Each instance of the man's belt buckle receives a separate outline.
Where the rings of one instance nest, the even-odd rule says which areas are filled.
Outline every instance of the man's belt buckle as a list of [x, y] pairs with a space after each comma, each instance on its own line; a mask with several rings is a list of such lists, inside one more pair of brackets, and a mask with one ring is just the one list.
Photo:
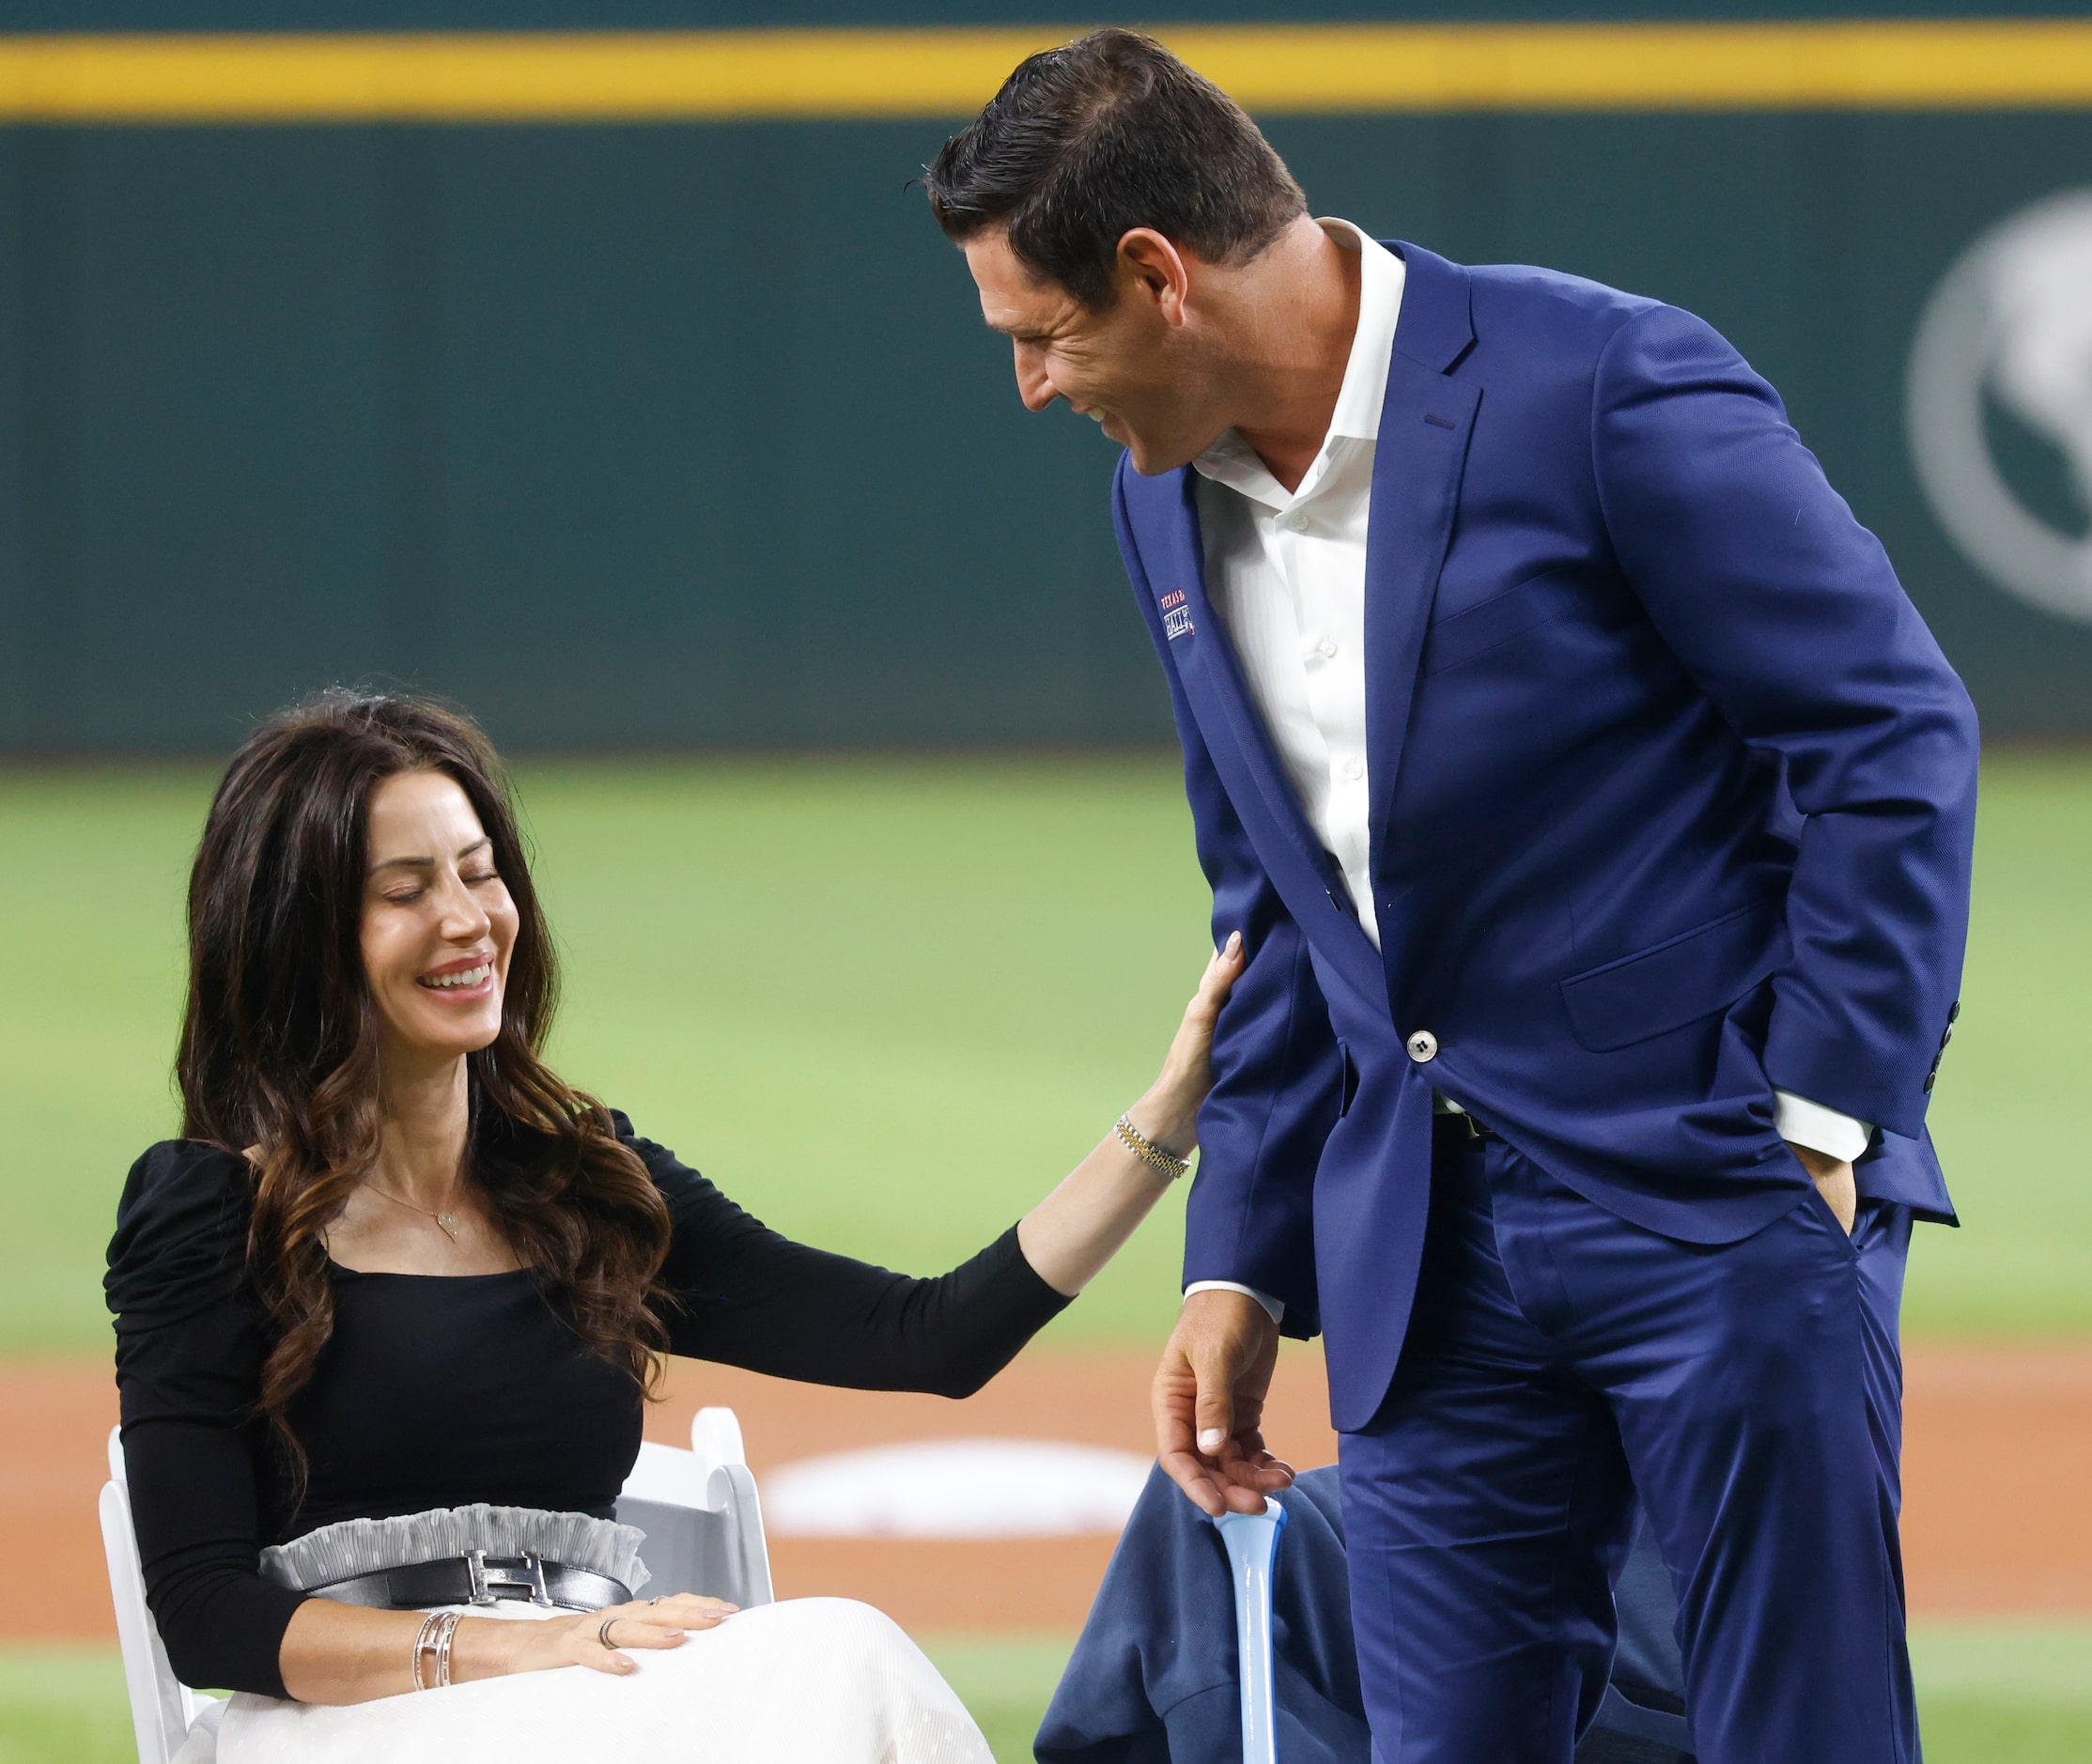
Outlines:
[[474, 1550], [465, 1556], [470, 1584], [469, 1602], [474, 1605], [490, 1605], [503, 1601], [526, 1597], [535, 1605], [550, 1608], [553, 1603], [547, 1587], [542, 1559], [536, 1552], [526, 1552], [519, 1558], [489, 1562], [485, 1551]]

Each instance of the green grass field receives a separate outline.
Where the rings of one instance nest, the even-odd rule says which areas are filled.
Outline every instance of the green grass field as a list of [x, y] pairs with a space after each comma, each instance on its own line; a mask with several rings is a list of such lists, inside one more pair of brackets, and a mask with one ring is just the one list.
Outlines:
[[[2082, 1764], [2092, 1753], [2092, 1625], [1988, 1624], [1924, 1627], [1913, 1636], [1914, 1663], [1921, 1689], [1921, 1718], [1929, 1764]], [[113, 1650], [72, 1648], [0, 1651], [0, 1764], [130, 1764], [134, 1757], [119, 1665]], [[981, 1723], [1000, 1764], [1031, 1764], [1030, 1741], [1069, 1652], [1069, 1640], [1051, 1636], [987, 1639], [931, 1635], [922, 1638], [926, 1649]]]
[[[627, 766], [530, 769], [522, 792], [569, 983], [557, 1062], [781, 1228], [915, 1269], [955, 1261], [1000, 1230], [1084, 1153], [1151, 1078], [1203, 961], [1200, 894], [1185, 812], [1167, 764], [1145, 760], [1069, 766], [982, 765]], [[14, 1228], [0, 1246], [0, 1351], [101, 1351], [107, 1337], [96, 1282], [116, 1195], [131, 1159], [175, 1125], [166, 1076], [180, 988], [180, 889], [210, 781], [197, 772], [54, 774], [0, 780], [0, 997], [1, 1204]], [[1143, 1336], [1168, 1315], [1175, 1225], [1163, 1219], [1061, 1327], [1093, 1339]]]
[[[556, 1060], [783, 1230], [917, 1271], [950, 1265], [1003, 1228], [1080, 1155], [1150, 1079], [1203, 958], [1203, 895], [1173, 761], [1158, 756], [1079, 761], [696, 762], [526, 766], [520, 789], [569, 983]], [[175, 1124], [166, 1076], [181, 985], [181, 884], [211, 780], [185, 768], [0, 773], [0, 1354], [101, 1356], [108, 1340], [98, 1279], [116, 1195], [131, 1158]], [[1932, 1115], [1967, 1230], [1921, 1233], [1907, 1295], [1908, 1326], [1932, 1338], [2092, 1333], [2092, 1196], [2081, 1180], [2092, 1100], [2079, 1069], [2092, 1034], [2092, 754], [2011, 753], [1989, 763], [1964, 1011]], [[1916, 1639], [1931, 1764], [2054, 1764], [2092, 1756], [2092, 1626], [2028, 1624], [1926, 1629]], [[119, 1675], [101, 1649], [0, 1652], [0, 1763], [94, 1764], [129, 1756]], [[1065, 1653], [1066, 1640], [931, 1640], [1006, 1761], [1020, 1758]], [[1181, 1223], [1166, 1212], [1057, 1324], [1061, 1340], [1157, 1340], [1171, 1316]]]
[[[520, 788], [569, 982], [557, 1060], [782, 1229], [919, 1271], [951, 1263], [1000, 1230], [1092, 1144], [1151, 1077], [1202, 960], [1204, 903], [1173, 762], [1160, 757], [1059, 762], [671, 763], [526, 767]], [[131, 1159], [175, 1125], [167, 1072], [179, 998], [181, 884], [210, 781], [198, 770], [0, 773], [0, 1354], [101, 1354], [108, 1338], [97, 1284], [115, 1197]], [[2082, 1051], [2092, 1040], [2092, 754], [2009, 754], [1989, 765], [1965, 1007], [1932, 1115], [1967, 1229], [1921, 1232], [1907, 1300], [1910, 1329], [1934, 1337], [2092, 1331], [2092, 1190], [2077, 1177], [2092, 1122]], [[1167, 1328], [1180, 1226], [1167, 1212], [1058, 1324], [1060, 1338], [1139, 1341]]]

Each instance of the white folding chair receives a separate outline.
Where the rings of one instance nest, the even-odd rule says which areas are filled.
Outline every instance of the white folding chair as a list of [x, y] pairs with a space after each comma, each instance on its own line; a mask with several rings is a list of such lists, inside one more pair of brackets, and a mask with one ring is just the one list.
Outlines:
[[196, 1693], [176, 1679], [147, 1603], [130, 1504], [119, 1430], [112, 1428], [108, 1441], [109, 1481], [101, 1492], [99, 1510], [139, 1764], [168, 1764], [196, 1720], [216, 1700]]
[[773, 1602], [774, 1594], [758, 1493], [745, 1459], [740, 1427], [731, 1408], [702, 1408], [693, 1420], [691, 1450], [646, 1442], [615, 1506], [616, 1518], [646, 1533], [643, 1555], [650, 1575], [647, 1595], [692, 1591], [722, 1599], [743, 1608]]
[[[758, 1494], [745, 1461], [738, 1421], [730, 1408], [706, 1408], [694, 1417], [691, 1450], [646, 1443], [615, 1508], [616, 1517], [647, 1532], [643, 1555], [653, 1576], [648, 1592], [695, 1591], [720, 1597], [745, 1608], [774, 1601]], [[218, 1700], [192, 1690], [176, 1679], [147, 1604], [118, 1430], [112, 1429], [108, 1444], [110, 1477], [100, 1496], [101, 1524], [140, 1764], [169, 1764], [195, 1723]]]

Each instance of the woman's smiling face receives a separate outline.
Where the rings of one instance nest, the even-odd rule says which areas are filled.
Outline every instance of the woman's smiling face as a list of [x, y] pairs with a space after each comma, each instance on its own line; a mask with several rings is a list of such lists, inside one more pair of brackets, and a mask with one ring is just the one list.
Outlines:
[[388, 777], [374, 791], [369, 808], [368, 858], [361, 931], [364, 968], [382, 1023], [387, 1054], [428, 1060], [461, 1056], [491, 1044], [501, 1030], [504, 987], [519, 924], [517, 910], [495, 866], [491, 845], [470, 799], [451, 776], [419, 769]]

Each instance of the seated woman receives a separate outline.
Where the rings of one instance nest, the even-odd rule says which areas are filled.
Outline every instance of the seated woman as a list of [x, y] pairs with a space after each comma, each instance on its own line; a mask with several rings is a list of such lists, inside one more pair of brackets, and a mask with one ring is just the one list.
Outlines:
[[[221, 1764], [624, 1757], [745, 1764], [975, 1764], [990, 1755], [958, 1700], [900, 1631], [868, 1606], [813, 1599], [740, 1613], [706, 1598], [634, 1599], [640, 1535], [611, 1518], [641, 1442], [643, 1400], [667, 1352], [828, 1385], [969, 1395], [1003, 1366], [1122, 1246], [1191, 1151], [1215, 1019], [1240, 966], [1235, 943], [1210, 963], [1156, 1082], [1075, 1171], [1010, 1230], [953, 1273], [920, 1281], [784, 1240], [542, 1061], [555, 998], [553, 952], [492, 749], [473, 723], [427, 702], [331, 692], [274, 718], [242, 745], [214, 799], [190, 883], [190, 992], [178, 1064], [187, 1137], [151, 1148], [130, 1173], [109, 1257], [126, 1462], [148, 1597], [175, 1672], [188, 1683], [237, 1691], [215, 1741]], [[557, 1604], [469, 1602], [474, 1549], [502, 1559], [535, 1555]]]

